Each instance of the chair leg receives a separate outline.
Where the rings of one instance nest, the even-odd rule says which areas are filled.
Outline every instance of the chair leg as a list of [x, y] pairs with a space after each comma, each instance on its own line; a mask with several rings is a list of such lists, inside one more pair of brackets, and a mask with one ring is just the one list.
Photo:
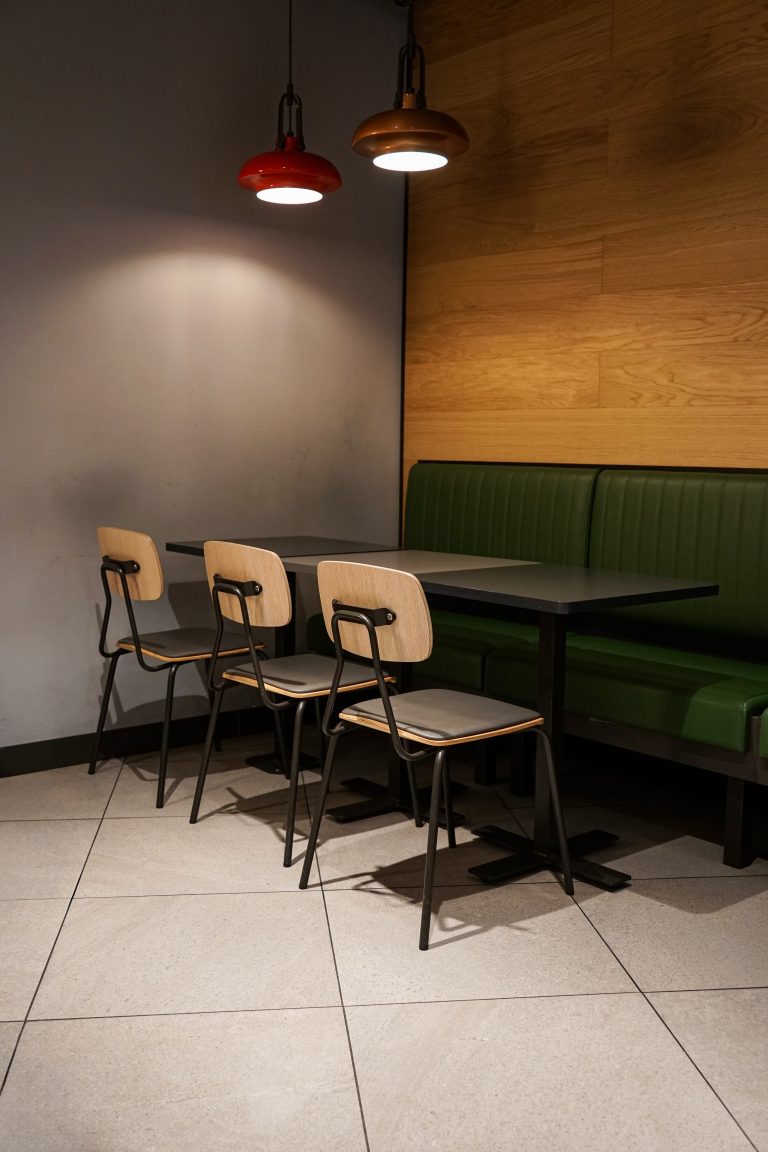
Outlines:
[[305, 889], [308, 883], [318, 837], [331, 777], [336, 749], [339, 738], [338, 734], [330, 737], [324, 765], [320, 796], [313, 819], [299, 885], [299, 889]]
[[550, 801], [557, 831], [564, 890], [568, 895], [573, 895], [574, 889], [570, 864], [570, 858], [561, 806], [558, 781], [552, 754], [551, 744], [547, 735], [541, 728], [535, 728], [536, 733], [543, 740], [550, 788]]
[[410, 791], [412, 810], [415, 826], [419, 828], [423, 826], [423, 822], [420, 805], [414, 764], [406, 760], [405, 765]]
[[104, 726], [106, 721], [118, 659], [124, 652], [118, 651], [110, 658], [106, 684], [102, 700], [88, 773], [95, 774]]
[[158, 777], [156, 808], [163, 808], [164, 801], [169, 740], [175, 678], [180, 664], [171, 664], [169, 669], [162, 737], [160, 763]]
[[323, 716], [320, 697], [315, 697], [315, 712], [316, 724], [319, 735], [320, 743], [320, 763], [324, 764], [327, 748], [327, 744], [324, 732], [322, 726], [322, 720]]
[[216, 727], [225, 689], [223, 686], [214, 692], [210, 718], [192, 807], [190, 818], [192, 824], [197, 822], [199, 810], [210, 760]]
[[449, 848], [456, 848], [454, 815], [453, 811], [451, 783], [449, 769], [448, 757], [446, 752], [443, 761], [442, 779], [443, 797], [443, 804], [446, 815], [446, 825], [448, 836]]
[[420, 950], [428, 950], [431, 918], [432, 898], [439, 813], [441, 785], [445, 760], [445, 751], [441, 748], [435, 757], [433, 775], [424, 881], [419, 946]]
[[[214, 747], [216, 752], [221, 752], [221, 741], [217, 729], [214, 729]], [[209, 706], [209, 710], [212, 714], [214, 705], [215, 692], [209, 688], [208, 690]], [[211, 660], [205, 660], [204, 664], [206, 680], [206, 685], [208, 682]]]
[[303, 720], [306, 700], [300, 700], [296, 709], [294, 724], [293, 740], [290, 773], [290, 789], [288, 813], [286, 822], [284, 856], [283, 863], [285, 867], [290, 867], [292, 863], [292, 851], [295, 823], [300, 758]]
[[282, 713], [275, 711], [274, 715], [276, 738], [280, 760], [283, 767], [283, 772], [286, 779], [290, 779], [290, 768], [286, 748], [282, 720]]

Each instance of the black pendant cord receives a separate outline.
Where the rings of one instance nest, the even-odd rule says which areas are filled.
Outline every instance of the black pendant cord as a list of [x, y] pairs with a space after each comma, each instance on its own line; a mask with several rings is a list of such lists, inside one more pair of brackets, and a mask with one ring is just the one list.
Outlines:
[[[402, 108], [404, 94], [416, 95], [416, 108], [426, 108], [424, 55], [422, 47], [415, 42], [415, 0], [394, 0], [397, 5], [408, 9], [407, 43], [400, 49], [398, 68], [398, 79], [394, 107]], [[418, 58], [419, 87], [417, 91], [414, 84], [414, 62]]]
[[293, 94], [292, 71], [292, 52], [293, 30], [293, 0], [288, 0], [288, 91]]
[[[294, 90], [292, 78], [292, 62], [293, 54], [292, 50], [293, 32], [293, 0], [288, 0], [288, 79], [286, 90], [279, 103], [278, 118], [277, 147], [281, 149], [285, 147], [286, 136], [296, 136], [299, 150], [304, 150], [301, 100]], [[285, 131], [283, 119], [285, 110], [287, 110], [288, 125]]]

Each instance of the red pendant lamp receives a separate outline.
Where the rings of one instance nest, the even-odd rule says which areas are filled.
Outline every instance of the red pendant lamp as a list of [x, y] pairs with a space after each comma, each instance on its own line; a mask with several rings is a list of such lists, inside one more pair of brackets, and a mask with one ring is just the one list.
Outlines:
[[288, 0], [288, 81], [286, 89], [279, 102], [277, 140], [273, 150], [255, 155], [245, 162], [238, 176], [240, 186], [254, 193], [261, 200], [282, 204], [304, 204], [318, 201], [326, 194], [337, 190], [341, 185], [341, 177], [335, 166], [323, 157], [305, 150], [302, 126], [302, 103], [292, 84], [292, 16], [293, 0]]
[[[424, 171], [445, 166], [450, 159], [464, 152], [469, 146], [469, 139], [462, 125], [451, 116], [427, 108], [425, 92], [425, 63], [423, 49], [414, 39], [414, 0], [394, 0], [400, 6], [408, 6], [408, 40], [399, 52], [397, 86], [394, 108], [368, 117], [357, 129], [352, 140], [353, 149], [379, 167], [401, 172]], [[418, 67], [418, 88], [414, 83], [415, 63]]]

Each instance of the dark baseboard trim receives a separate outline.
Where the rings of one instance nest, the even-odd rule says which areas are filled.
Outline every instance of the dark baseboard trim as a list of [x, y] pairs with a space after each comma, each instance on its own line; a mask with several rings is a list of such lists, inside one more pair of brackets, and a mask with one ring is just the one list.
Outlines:
[[[94, 738], [93, 732], [80, 735], [9, 746], [0, 749], [0, 778], [89, 762]], [[160, 749], [162, 726], [160, 722], [114, 729], [104, 732], [101, 753], [103, 758], [118, 758], [156, 751]], [[220, 713], [219, 734], [224, 739], [265, 731], [273, 727], [274, 720], [264, 707], [255, 707]], [[170, 747], [204, 743], [209, 719], [207, 715], [182, 718], [171, 721]]]

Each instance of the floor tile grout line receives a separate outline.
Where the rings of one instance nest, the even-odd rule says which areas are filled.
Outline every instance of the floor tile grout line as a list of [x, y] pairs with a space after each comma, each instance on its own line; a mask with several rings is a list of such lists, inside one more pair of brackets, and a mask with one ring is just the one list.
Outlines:
[[[273, 895], [297, 892], [292, 886], [284, 888], [223, 889], [192, 891], [93, 893], [74, 894], [70, 897], [64, 896], [0, 896], [0, 905], [7, 903], [42, 902], [53, 900], [96, 900], [216, 896], [223, 895]], [[345, 885], [340, 880], [330, 879], [324, 882], [323, 887], [326, 892], [392, 892], [392, 887], [382, 882], [373, 886]], [[696, 880], [768, 879], [763, 876], [733, 877], [719, 876], [653, 877], [644, 878], [646, 882], [676, 880], [683, 881]], [[456, 881], [442, 881], [435, 888], [455, 890], [464, 889], [469, 893], [480, 893], [487, 890], [487, 886], [476, 883]], [[549, 887], [560, 882], [554, 879], [548, 880], [533, 880], [517, 879], [514, 887]], [[402, 884], [397, 887], [396, 892], [421, 891], [421, 886], [417, 884]], [[642, 881], [633, 880], [633, 885]]]
[[[281, 1005], [250, 1008], [222, 1008], [125, 1013], [110, 1015], [96, 1014], [92, 1015], [36, 1017], [26, 1021], [27, 1025], [42, 1023], [73, 1022], [92, 1020], [112, 1020], [162, 1017], [249, 1014], [268, 1012], [337, 1011], [345, 1008], [356, 1009], [406, 1007], [424, 1007], [440, 1005], [527, 1001], [570, 1000], [585, 1000], [606, 997], [617, 999], [624, 997], [640, 997], [644, 999], [653, 995], [685, 995], [689, 993], [716, 993], [732, 991], [768, 991], [768, 986], [738, 986], [729, 988], [703, 989], [675, 989], [663, 992], [644, 992], [640, 990], [628, 990], [577, 992], [527, 993], [511, 995], [441, 998], [429, 1000], [392, 1000], [349, 1002], [334, 1004]], [[2, 1020], [0, 1024], [24, 1024], [24, 1020]]]
[[747, 1134], [744, 1129], [699, 1067], [691, 1055], [686, 1049], [648, 997], [654, 993], [648, 993], [639, 986], [607, 940], [578, 903], [574, 895], [573, 900], [595, 932], [635, 986], [645, 1002], [666, 1029], [680, 1050], [742, 1133], [755, 1151], [760, 1152]]
[[[112, 1015], [97, 1014], [91, 1015], [56, 1017], [58, 1016], [36, 1017], [26, 1022], [28, 1026], [44, 1023], [72, 1023], [95, 1020], [132, 1020], [148, 1018], [189, 1017], [227, 1015], [258, 1015], [264, 1013], [321, 1011], [338, 1012], [342, 1010], [341, 1004], [284, 1005], [243, 1008], [220, 1008], [189, 1010], [176, 1010], [145, 1012], [123, 1012]], [[7, 1023], [22, 1023], [19, 1021], [10, 1021]]]
[[696, 1061], [649, 998], [649, 994], [642, 992], [644, 999], [680, 1050], [687, 1059], [744, 1136], [755, 1152], [761, 1152], [722, 1097], [699, 1066]]
[[366, 1150], [370, 1152], [370, 1145], [361, 1093], [346, 1009], [334, 943], [330, 918], [322, 878], [322, 874], [318, 858], [316, 853], [314, 863], [317, 868], [329, 936], [329, 940], [340, 1000], [357, 1098]]
[[46, 973], [54, 950], [59, 939], [68, 915], [73, 903], [77, 889], [84, 872], [105, 817], [106, 811], [109, 805], [126, 762], [123, 758], [104, 807], [104, 811], [95, 830], [91, 844], [85, 856], [81, 870], [74, 885], [63, 916], [31, 998], [12, 1052], [0, 1085], [0, 1097], [2, 1095], [13, 1065], [18, 1047], [27, 1024], [34, 1002]]
[[97, 816], [78, 816], [68, 817], [65, 816], [61, 817], [42, 817], [26, 818], [20, 817], [0, 818], [0, 827], [4, 824], [20, 824], [27, 825], [43, 823], [96, 823], [100, 821], [101, 817]]

